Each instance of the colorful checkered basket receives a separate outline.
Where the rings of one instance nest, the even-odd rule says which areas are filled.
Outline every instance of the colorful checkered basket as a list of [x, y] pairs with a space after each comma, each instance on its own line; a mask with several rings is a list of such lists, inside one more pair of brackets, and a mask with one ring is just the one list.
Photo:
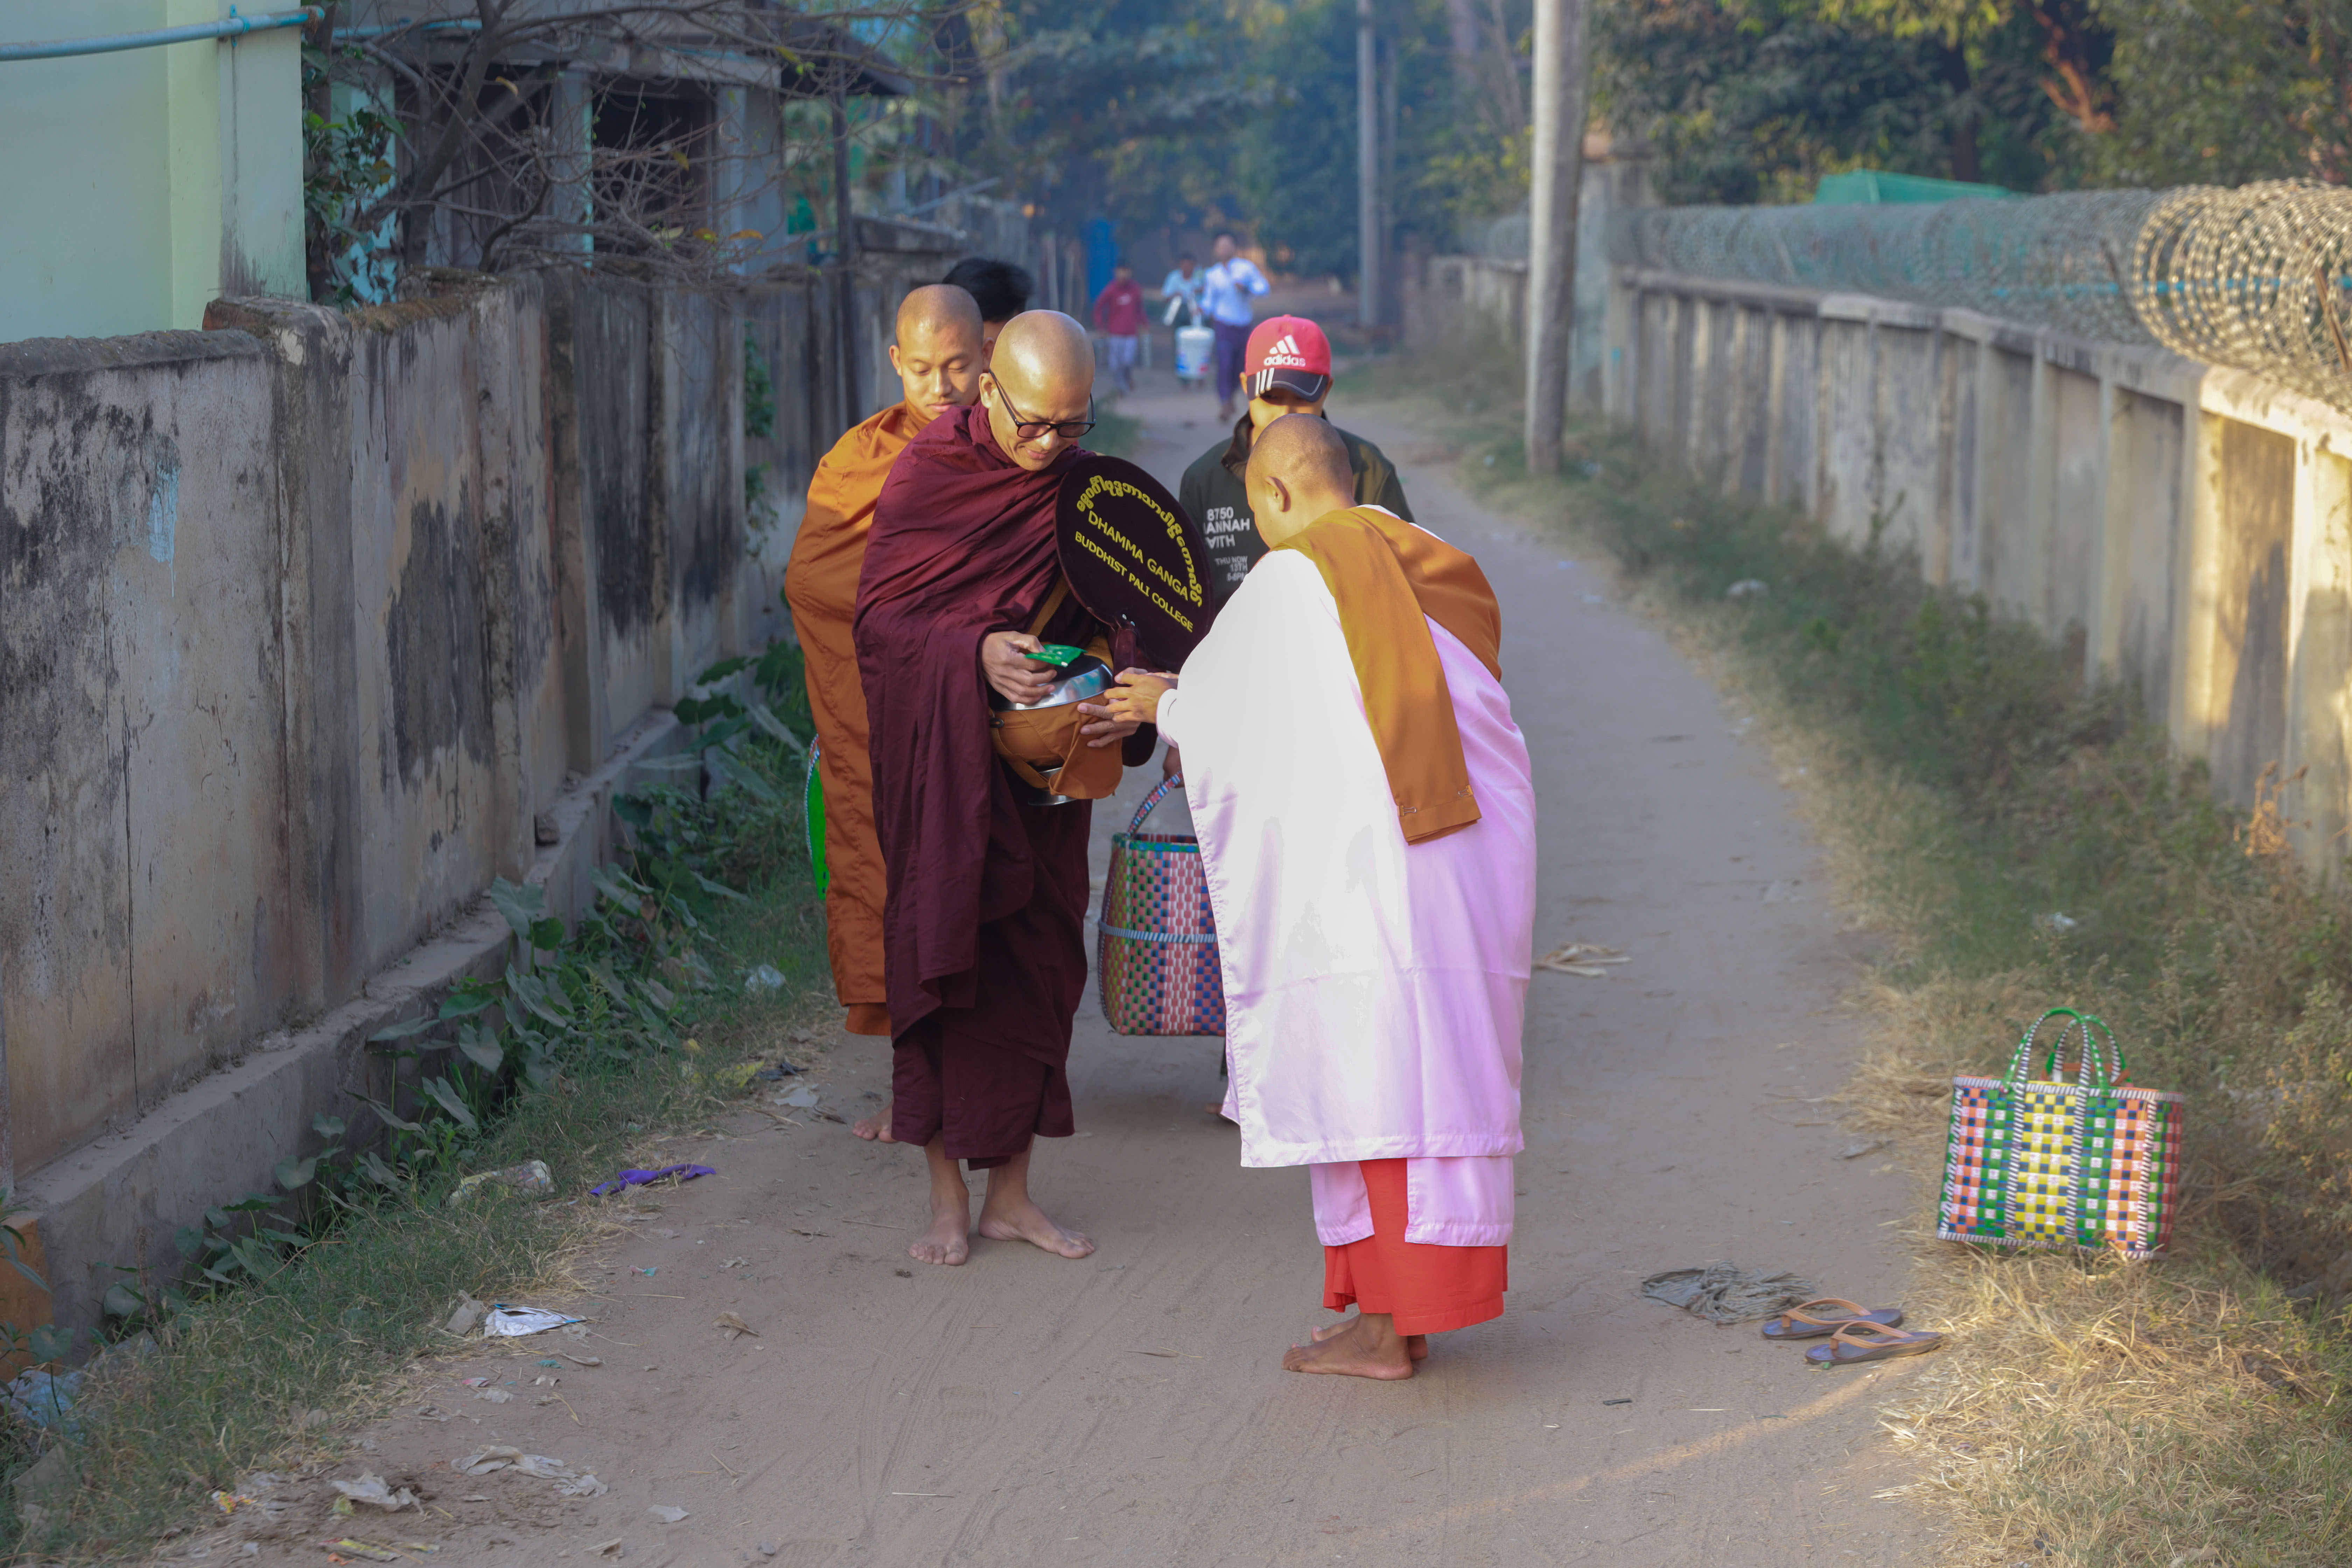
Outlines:
[[1127, 833], [1115, 836], [1100, 919], [1097, 971], [1101, 1009], [1114, 1032], [1138, 1036], [1206, 1036], [1224, 1033], [1225, 1011], [1214, 924], [1198, 840], [1191, 836], [1144, 836], [1142, 829], [1148, 816], [1181, 783], [1181, 773], [1165, 780], [1141, 801]]
[[[2126, 1086], [2123, 1055], [2105, 1022], [2070, 1008], [2052, 1008], [2021, 1038], [2005, 1079], [1956, 1077], [1938, 1229], [1940, 1238], [2017, 1247], [2067, 1247], [2145, 1260], [2160, 1255], [2170, 1241], [2182, 1155], [2183, 1095]], [[2048, 1054], [2042, 1080], [2028, 1078], [2037, 1031], [2053, 1016], [2067, 1020]], [[2077, 1082], [2058, 1081], [2067, 1038], [2080, 1032]]]

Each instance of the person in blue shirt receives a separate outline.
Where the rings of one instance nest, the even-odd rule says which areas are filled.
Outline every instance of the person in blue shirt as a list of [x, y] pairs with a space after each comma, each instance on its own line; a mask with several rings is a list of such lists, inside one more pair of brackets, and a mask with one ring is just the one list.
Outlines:
[[1166, 324], [1180, 329], [1195, 325], [1200, 321], [1200, 296], [1203, 282], [1196, 258], [1191, 252], [1178, 257], [1178, 266], [1167, 275], [1160, 287], [1160, 293], [1167, 305]]
[[1249, 258], [1240, 256], [1234, 235], [1228, 231], [1214, 236], [1214, 263], [1202, 274], [1202, 309], [1216, 336], [1216, 382], [1221, 422], [1234, 418], [1234, 403], [1241, 380], [1244, 355], [1254, 320], [1253, 298], [1268, 294], [1271, 286], [1262, 271]]

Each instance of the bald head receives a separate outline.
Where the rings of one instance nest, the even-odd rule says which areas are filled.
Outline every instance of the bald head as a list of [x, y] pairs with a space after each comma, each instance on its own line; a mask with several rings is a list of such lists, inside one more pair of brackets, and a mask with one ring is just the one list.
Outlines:
[[1002, 330], [982, 381], [982, 397], [998, 447], [1025, 469], [1039, 470], [1078, 439], [1057, 427], [1089, 421], [1094, 374], [1093, 350], [1085, 328], [1071, 317], [1051, 310], [1036, 310], [1015, 316]]
[[1327, 420], [1312, 415], [1294, 414], [1272, 421], [1253, 443], [1248, 468], [1252, 478], [1261, 471], [1281, 477], [1295, 489], [1305, 487], [1352, 494], [1351, 470], [1343, 437]]
[[1356, 505], [1352, 469], [1345, 442], [1339, 431], [1318, 415], [1295, 413], [1275, 420], [1255, 435], [1244, 481], [1258, 531], [1268, 548], [1276, 547], [1324, 515]]
[[977, 302], [968, 291], [955, 285], [938, 284], [919, 287], [909, 291], [899, 305], [895, 330], [901, 343], [911, 336], [965, 335], [977, 343], [983, 324]]
[[992, 372], [1012, 393], [1017, 402], [1025, 395], [1042, 402], [1055, 396], [1074, 396], [1082, 402], [1091, 395], [1094, 367], [1093, 351], [1087, 331], [1076, 320], [1055, 310], [1034, 310], [1013, 317], [1000, 333]]
[[908, 294], [897, 312], [896, 341], [889, 352], [892, 366], [901, 379], [906, 405], [924, 426], [950, 407], [969, 405], [977, 400], [979, 374], [984, 363], [981, 316], [976, 303], [966, 290], [948, 284], [918, 288]]

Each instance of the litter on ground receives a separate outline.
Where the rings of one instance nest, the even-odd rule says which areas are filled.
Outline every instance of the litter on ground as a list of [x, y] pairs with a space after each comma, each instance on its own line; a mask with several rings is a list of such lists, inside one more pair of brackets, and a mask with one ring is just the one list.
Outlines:
[[1630, 963], [1630, 958], [1617, 949], [1588, 943], [1569, 943], [1535, 961], [1537, 968], [1595, 978], [1606, 977], [1609, 967]]
[[614, 1179], [592, 1188], [591, 1194], [601, 1197], [630, 1186], [644, 1185], [673, 1176], [681, 1182], [717, 1173], [714, 1168], [698, 1164], [682, 1163], [654, 1170], [625, 1170], [619, 1172]]
[[22, 1373], [0, 1389], [0, 1405], [36, 1427], [71, 1429], [74, 1401], [84, 1376], [80, 1369], [56, 1377], [37, 1368]]
[[355, 1480], [331, 1480], [331, 1486], [350, 1502], [392, 1511], [418, 1506], [418, 1500], [407, 1488], [391, 1489], [383, 1477], [363, 1471]]
[[687, 1510], [672, 1505], [650, 1505], [646, 1510], [648, 1515], [662, 1523], [677, 1523], [689, 1516]]
[[541, 1196], [552, 1194], [554, 1184], [551, 1170], [543, 1161], [532, 1160], [505, 1169], [476, 1173], [463, 1178], [447, 1198], [448, 1205], [455, 1206], [463, 1203], [484, 1185], [494, 1184], [511, 1187], [529, 1195]]
[[483, 1331], [487, 1337], [520, 1337], [562, 1327], [583, 1320], [546, 1310], [500, 1303], [491, 1306], [485, 1321]]
[[1791, 1273], [1741, 1270], [1732, 1264], [1719, 1262], [1700, 1268], [1670, 1270], [1643, 1279], [1640, 1293], [1718, 1323], [1729, 1324], [1757, 1321], [1819, 1298], [1822, 1289], [1815, 1283]]
[[415, 1541], [378, 1543], [352, 1538], [321, 1541], [319, 1545], [330, 1551], [331, 1560], [341, 1561], [333, 1555], [342, 1552], [369, 1561], [387, 1563], [421, 1560], [425, 1556], [437, 1552], [440, 1548], [436, 1544]]

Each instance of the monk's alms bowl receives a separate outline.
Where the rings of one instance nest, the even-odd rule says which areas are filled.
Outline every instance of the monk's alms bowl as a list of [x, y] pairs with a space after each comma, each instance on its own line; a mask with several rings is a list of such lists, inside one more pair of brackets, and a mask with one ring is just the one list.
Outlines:
[[1117, 789], [1121, 771], [1120, 752], [1114, 748], [1088, 748], [1082, 733], [1088, 716], [1076, 710], [1077, 705], [1104, 696], [1114, 685], [1112, 669], [1102, 658], [1087, 654], [1035, 702], [1013, 705], [991, 691], [992, 740], [996, 751], [1007, 763], [1019, 798], [1030, 805], [1050, 805], [1108, 796]]
[[1106, 694], [1115, 683], [1112, 671], [1105, 661], [1088, 655], [1071, 664], [1045, 696], [1031, 703], [1010, 703], [992, 697], [992, 705], [1008, 711], [1034, 711], [1088, 701]]

